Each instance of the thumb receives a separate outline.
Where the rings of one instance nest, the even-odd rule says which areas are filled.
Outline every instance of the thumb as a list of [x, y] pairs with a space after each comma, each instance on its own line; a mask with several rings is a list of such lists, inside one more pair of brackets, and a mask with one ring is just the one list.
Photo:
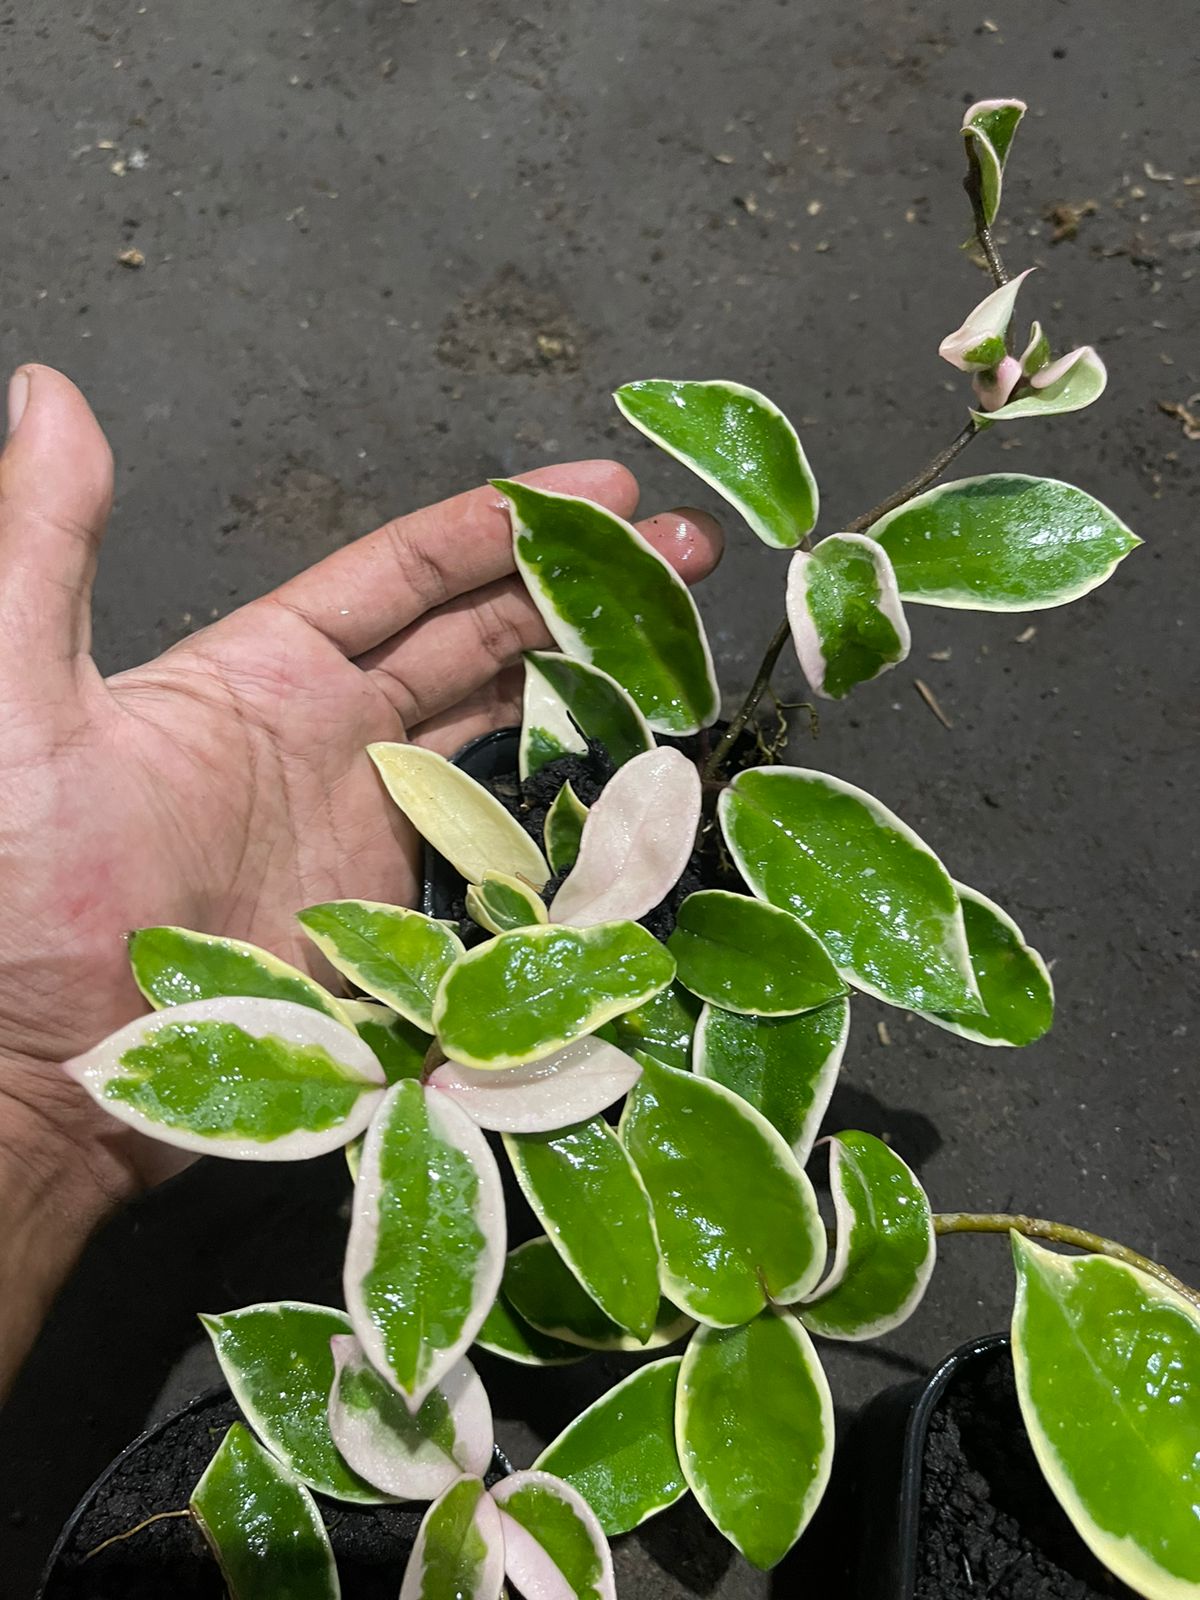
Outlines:
[[26, 663], [74, 660], [90, 652], [90, 601], [98, 550], [111, 506], [113, 486], [113, 457], [103, 433], [81, 392], [63, 374], [42, 365], [25, 365], [15, 371], [8, 390], [9, 435], [0, 458], [0, 626], [7, 650], [19, 652]]

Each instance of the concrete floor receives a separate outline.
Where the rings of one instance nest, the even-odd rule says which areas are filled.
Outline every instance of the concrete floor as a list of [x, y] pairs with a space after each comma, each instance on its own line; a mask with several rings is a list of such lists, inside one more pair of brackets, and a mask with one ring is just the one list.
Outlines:
[[[117, 448], [120, 493], [100, 582], [96, 640], [107, 667], [131, 664], [385, 517], [496, 473], [609, 450], [637, 468], [650, 508], [697, 497], [694, 481], [619, 425], [606, 394], [619, 381], [656, 374], [736, 377], [768, 389], [801, 426], [833, 529], [904, 479], [957, 430], [962, 398], [934, 348], [986, 287], [958, 245], [966, 232], [956, 125], [964, 102], [1006, 92], [1028, 98], [1001, 230], [1011, 264], [1042, 267], [1024, 295], [1061, 343], [1095, 341], [1113, 374], [1104, 402], [1084, 416], [994, 430], [962, 467], [1050, 472], [1108, 501], [1147, 541], [1106, 589], [1067, 610], [1021, 619], [917, 610], [912, 660], [825, 717], [813, 759], [879, 794], [932, 842], [958, 876], [1003, 900], [1055, 965], [1059, 1018], [1050, 1038], [1024, 1053], [987, 1052], [890, 1011], [885, 1046], [871, 1005], [859, 1005], [836, 1120], [887, 1132], [920, 1169], [939, 1208], [1018, 1207], [1090, 1225], [1153, 1252], [1185, 1276], [1198, 1274], [1193, 1017], [1198, 937], [1186, 903], [1196, 880], [1194, 588], [1200, 447], [1163, 408], [1200, 390], [1195, 324], [1200, 266], [1195, 10], [1190, 1], [1064, 0], [1034, 7], [878, 0], [606, 0], [261, 0], [255, 5], [61, 0], [56, 7], [0, 4], [0, 237], [4, 270], [0, 356], [58, 363], [85, 387]], [[139, 1429], [174, 1371], [170, 1395], [201, 1379], [193, 1313], [275, 1296], [335, 1296], [346, 1186], [336, 1159], [308, 1169], [205, 1165], [120, 1218], [94, 1244], [0, 1421], [0, 1596], [24, 1600], [63, 1515], [101, 1466]], [[952, 1242], [922, 1311], [881, 1348], [829, 1352], [838, 1399], [846, 1408], [1007, 1317], [1011, 1280], [1002, 1242]], [[728, 694], [743, 688], [780, 609], [781, 564], [742, 531], [703, 603]], [[792, 1589], [750, 1574], [686, 1517], [622, 1550], [627, 1595], [760, 1596]], [[501, 1408], [547, 1432], [576, 1397], [568, 1383], [506, 1390]], [[1056, 241], [1052, 209], [1079, 207], [1078, 236]], [[943, 728], [913, 690], [919, 674], [954, 724]], [[524, 1461], [533, 1441], [513, 1423], [504, 1436]], [[131, 246], [146, 257], [138, 271], [116, 261]]]

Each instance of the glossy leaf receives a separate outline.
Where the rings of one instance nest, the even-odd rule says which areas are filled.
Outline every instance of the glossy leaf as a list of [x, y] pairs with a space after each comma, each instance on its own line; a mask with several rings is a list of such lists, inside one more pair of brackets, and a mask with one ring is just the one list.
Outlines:
[[669, 1300], [698, 1320], [714, 1326], [731, 1326], [754, 1317], [770, 1299], [783, 1305], [800, 1299], [817, 1284], [826, 1258], [825, 1236], [812, 1187], [781, 1136], [758, 1112], [722, 1085], [645, 1059], [643, 1076], [627, 1101], [620, 1132], [651, 1199], [661, 1255], [661, 1284]]
[[330, 1340], [349, 1334], [350, 1325], [344, 1311], [300, 1302], [269, 1302], [218, 1315], [201, 1315], [200, 1320], [211, 1338], [224, 1377], [247, 1422], [270, 1451], [309, 1487], [334, 1499], [369, 1504], [388, 1498], [350, 1467], [335, 1444], [329, 1428], [328, 1403], [335, 1372]]
[[870, 531], [890, 554], [905, 601], [967, 609], [1017, 611], [1043, 609], [1069, 603], [1103, 583], [1140, 540], [1104, 506], [1083, 491], [1063, 482], [1014, 474], [991, 474], [942, 485], [917, 497], [879, 520]]
[[547, 1237], [532, 1239], [510, 1252], [504, 1275], [504, 1295], [522, 1320], [537, 1331], [561, 1343], [595, 1350], [635, 1351], [655, 1349], [674, 1343], [693, 1327], [695, 1321], [667, 1300], [660, 1300], [653, 1333], [645, 1343], [610, 1321], [593, 1301]]
[[970, 958], [987, 1015], [920, 1012], [927, 1020], [965, 1038], [991, 1046], [1026, 1046], [1044, 1035], [1052, 1025], [1054, 1011], [1054, 990], [1049, 972], [1040, 954], [1026, 943], [1019, 927], [999, 905], [964, 884], [956, 884], [963, 910]]
[[862, 1132], [844, 1132], [830, 1140], [830, 1183], [838, 1225], [834, 1260], [828, 1276], [799, 1311], [808, 1330], [828, 1338], [857, 1341], [876, 1338], [902, 1324], [918, 1307], [935, 1266], [936, 1245], [929, 1203], [921, 1184], [901, 1158], [878, 1138]]
[[818, 1506], [830, 1475], [834, 1442], [834, 1414], [827, 1381], [808, 1334], [790, 1314], [767, 1309], [744, 1325], [724, 1330], [701, 1329], [687, 1346], [679, 1379], [676, 1408], [677, 1440], [683, 1471], [702, 1508], [720, 1531], [757, 1567], [767, 1570], [779, 1562], [799, 1537]]
[[352, 1327], [372, 1364], [391, 1379], [416, 1406], [457, 1362], [475, 1337], [497, 1292], [504, 1265], [505, 1216], [501, 1181], [494, 1157], [478, 1128], [449, 1098], [410, 1079], [392, 1086], [367, 1134], [354, 1195], [343, 1285]]
[[592, 1300], [610, 1320], [643, 1342], [653, 1333], [659, 1303], [658, 1254], [649, 1200], [629, 1156], [608, 1123], [599, 1116], [553, 1133], [504, 1135], [504, 1144], [522, 1190], [556, 1250]]
[[420, 1076], [432, 1037], [412, 1022], [383, 1005], [373, 1002], [356, 1000], [344, 1002], [358, 1035], [374, 1053], [389, 1084], [408, 1078]]
[[964, 115], [962, 130], [969, 150], [973, 151], [980, 168], [981, 198], [986, 223], [990, 226], [998, 214], [1001, 199], [1003, 171], [1016, 129], [1027, 108], [1024, 102], [1012, 98], [978, 101], [968, 108]]
[[134, 979], [146, 999], [156, 1010], [230, 995], [291, 1001], [309, 1007], [345, 1023], [348, 1019], [344, 1005], [306, 974], [259, 947], [240, 940], [221, 938], [174, 926], [141, 928], [129, 935], [129, 956]]
[[702, 1003], [676, 981], [644, 1004], [622, 1014], [602, 1030], [603, 1036], [630, 1054], [647, 1054], [666, 1065], [687, 1069], [690, 1061], [692, 1041]]
[[391, 797], [416, 829], [468, 882], [479, 882], [488, 870], [516, 876], [541, 890], [549, 876], [548, 866], [533, 840], [495, 797], [460, 768], [431, 751], [415, 745], [395, 743], [376, 743], [367, 748]]
[[547, 811], [543, 827], [543, 841], [547, 858], [553, 872], [558, 873], [573, 866], [577, 858], [584, 824], [588, 815], [588, 809], [578, 797], [569, 781], [563, 784]]
[[1023, 391], [1000, 407], [983, 413], [972, 413], [979, 422], [991, 422], [1068, 413], [1085, 408], [1101, 397], [1107, 385], [1107, 370], [1102, 360], [1092, 347], [1084, 345], [1040, 369], [1030, 379], [1031, 388]]
[[528, 1323], [513, 1306], [502, 1288], [475, 1339], [476, 1346], [503, 1359], [527, 1366], [556, 1366], [574, 1364], [587, 1358], [585, 1350], [578, 1345], [561, 1340], [541, 1332]]
[[380, 1101], [385, 1076], [372, 1053], [353, 1031], [316, 1010], [292, 1002], [240, 996], [199, 1001], [162, 1010], [129, 1024], [64, 1067], [106, 1111], [148, 1136], [185, 1150], [244, 1160], [299, 1160], [323, 1154], [347, 1144], [364, 1130]]
[[761, 900], [722, 890], [702, 890], [687, 897], [678, 908], [676, 925], [666, 944], [677, 962], [678, 981], [699, 998], [730, 1010], [761, 1016], [789, 1016], [821, 1006], [845, 992], [845, 986], [823, 945], [798, 918]]
[[1019, 291], [1024, 280], [1034, 269], [1030, 268], [989, 293], [971, 312], [961, 326], [942, 340], [937, 353], [943, 359], [963, 372], [978, 372], [999, 366], [1007, 354], [1006, 337]]
[[912, 830], [871, 795], [828, 774], [803, 768], [776, 767], [741, 772], [721, 795], [718, 810], [724, 835], [738, 870], [756, 895], [800, 917], [823, 943], [843, 976], [853, 985], [889, 1003], [915, 1009], [981, 1011], [957, 893], [941, 862]]
[[1035, 320], [1031, 324], [1029, 337], [1026, 346], [1019, 359], [1022, 373], [1030, 378], [1050, 364], [1051, 355], [1049, 342], [1039, 322]]
[[321, 1517], [308, 1490], [241, 1425], [234, 1423], [193, 1491], [189, 1506], [220, 1567], [232, 1600], [340, 1600], [341, 1592], [332, 1550]]
[[459, 1477], [425, 1513], [406, 1569], [398, 1600], [499, 1600], [503, 1589], [505, 1558], [502, 1518], [480, 1477]]
[[701, 818], [701, 781], [697, 767], [673, 747], [662, 747], [634, 757], [610, 779], [585, 820], [576, 862], [551, 903], [551, 920], [579, 927], [622, 919], [636, 921], [657, 906], [678, 882], [692, 855]]
[[567, 1127], [597, 1115], [628, 1092], [642, 1071], [637, 1062], [614, 1046], [594, 1036], [585, 1036], [551, 1055], [523, 1066], [499, 1070], [468, 1068], [449, 1061], [434, 1069], [428, 1080], [431, 1086], [451, 1096], [481, 1128], [503, 1132], [537, 1134]]
[[507, 933], [467, 953], [450, 969], [439, 990], [433, 1018], [445, 1055], [463, 1065], [485, 1068], [512, 1067], [549, 1055], [658, 993], [674, 977], [674, 962], [663, 946], [635, 922], [618, 921], [579, 930], [555, 924]]
[[432, 1033], [432, 1002], [442, 978], [463, 951], [462, 942], [448, 925], [409, 908], [358, 900], [343, 900], [309, 907], [297, 916], [307, 935], [335, 968], [356, 985], [428, 1033]]
[[632, 1529], [680, 1499], [688, 1487], [679, 1462], [674, 1433], [675, 1397], [681, 1357], [671, 1357], [643, 1366], [610, 1389], [571, 1422], [539, 1456], [534, 1469], [551, 1473], [572, 1486], [592, 1508], [606, 1536], [613, 1537]]
[[1013, 1359], [1019, 1400], [1027, 1432], [1046, 1480], [1079, 1533], [1101, 1562], [1146, 1600], [1191, 1600], [1200, 1590], [1200, 1310], [1169, 1287], [1126, 1264], [1104, 1256], [1065, 1257], [1013, 1235], [1018, 1285], [1012, 1325]]
[[518, 758], [518, 774], [523, 782], [548, 764], [569, 755], [581, 755], [587, 752], [587, 742], [573, 722], [563, 699], [545, 676], [529, 668], [528, 661], [525, 674]]
[[486, 873], [481, 883], [469, 885], [466, 894], [466, 911], [477, 924], [494, 935], [548, 921], [547, 908], [540, 897], [520, 880], [503, 874]]
[[753, 1106], [781, 1133], [802, 1168], [806, 1164], [838, 1076], [849, 1031], [850, 1005], [845, 998], [795, 1017], [769, 1018], [742, 1015], [711, 1006], [704, 1007], [695, 1034], [693, 1064], [696, 1075], [720, 1083]]
[[515, 1472], [501, 1481], [492, 1492], [503, 1522], [506, 1576], [526, 1600], [617, 1600], [611, 1554], [598, 1520], [588, 1503], [569, 1485], [542, 1471]]
[[792, 548], [816, 526], [819, 502], [817, 485], [797, 435], [787, 418], [767, 397], [740, 384], [724, 381], [645, 380], [623, 386], [614, 397], [623, 415], [646, 436], [693, 471], [732, 505], [762, 541], [775, 548]]
[[401, 1500], [433, 1500], [463, 1474], [484, 1475], [491, 1463], [494, 1444], [492, 1412], [482, 1383], [468, 1359], [457, 1361], [414, 1413], [403, 1396], [367, 1360], [356, 1338], [348, 1334], [332, 1338], [330, 1359], [334, 1374], [325, 1401], [329, 1432], [345, 1460], [369, 1483]]
[[560, 650], [609, 674], [629, 693], [652, 728], [677, 735], [691, 734], [715, 721], [720, 706], [710, 651], [695, 604], [681, 579], [636, 529], [597, 504], [499, 479], [493, 484], [508, 500], [512, 517], [516, 567]]
[[912, 638], [897, 591], [895, 576], [885, 551], [873, 540], [862, 535], [847, 533], [826, 537], [812, 552], [798, 551], [792, 559], [787, 586], [787, 610], [793, 643], [808, 683], [815, 694], [834, 699], [842, 698], [857, 685], [874, 679], [907, 658]]
[[581, 736], [581, 749], [586, 749], [588, 740], [601, 745], [615, 766], [619, 767], [635, 756], [653, 748], [655, 743], [652, 730], [631, 695], [611, 676], [593, 664], [554, 651], [532, 651], [525, 654], [527, 693], [530, 680], [539, 680], [559, 701], [571, 723]]

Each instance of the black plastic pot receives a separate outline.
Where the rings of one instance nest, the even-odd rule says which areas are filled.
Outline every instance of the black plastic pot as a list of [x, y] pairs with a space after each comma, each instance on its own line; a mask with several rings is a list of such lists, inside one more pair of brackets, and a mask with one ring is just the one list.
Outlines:
[[[137, 1439], [114, 1460], [83, 1497], [63, 1529], [47, 1563], [36, 1600], [222, 1600], [227, 1590], [207, 1545], [191, 1517], [160, 1515], [185, 1509], [193, 1488], [240, 1411], [228, 1390], [220, 1387], [203, 1395]], [[332, 1542], [345, 1600], [395, 1600], [423, 1512], [420, 1506], [357, 1507], [316, 1497]], [[512, 1469], [497, 1451], [490, 1482]]]
[[[517, 782], [520, 730], [516, 728], [505, 728], [482, 735], [464, 746], [453, 759], [453, 763], [485, 787], [499, 780]], [[465, 886], [462, 876], [426, 842], [424, 846], [424, 877], [422, 908], [427, 915], [443, 918], [452, 916], [455, 901], [461, 901]]]
[[1043, 1480], [1024, 1429], [1013, 1389], [1010, 1340], [999, 1334], [968, 1342], [948, 1357], [929, 1378], [885, 1391], [863, 1410], [850, 1432], [839, 1477], [843, 1512], [841, 1532], [852, 1552], [846, 1592], [860, 1600], [1030, 1600], [1043, 1596], [1074, 1600], [1136, 1596], [1102, 1567], [1080, 1540]]

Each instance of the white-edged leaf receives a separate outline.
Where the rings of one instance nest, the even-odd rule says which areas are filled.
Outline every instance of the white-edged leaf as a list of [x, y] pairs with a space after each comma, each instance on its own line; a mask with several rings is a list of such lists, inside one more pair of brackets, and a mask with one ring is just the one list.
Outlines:
[[574, 865], [577, 858], [584, 823], [588, 815], [589, 808], [581, 802], [568, 780], [562, 786], [548, 808], [543, 826], [543, 841], [547, 858], [552, 870], [556, 874]]
[[586, 754], [587, 743], [572, 721], [564, 700], [541, 673], [531, 669], [527, 662], [524, 684], [518, 764], [519, 776], [523, 782], [546, 765], [565, 756]]
[[1039, 952], [1027, 943], [1019, 927], [1003, 908], [966, 884], [956, 883], [962, 906], [972, 966], [986, 1010], [986, 1015], [920, 1011], [915, 1014], [961, 1037], [993, 1047], [1021, 1047], [1034, 1042], [1048, 1031], [1054, 1016], [1054, 989], [1050, 973]]
[[981, 202], [985, 221], [990, 228], [998, 214], [1002, 193], [1002, 179], [1009, 151], [1018, 126], [1027, 109], [1023, 101], [1013, 98], [996, 98], [979, 101], [971, 105], [964, 114], [962, 132], [968, 149], [978, 164]]
[[1107, 385], [1107, 371], [1103, 361], [1091, 346], [1076, 349], [1035, 372], [1029, 380], [1031, 387], [997, 409], [971, 414], [980, 422], [992, 422], [1068, 413], [1085, 408], [1101, 397]]
[[416, 829], [469, 882], [480, 882], [487, 871], [503, 872], [527, 881], [534, 889], [542, 889], [550, 874], [542, 852], [521, 826], [488, 790], [445, 758], [419, 746], [396, 743], [374, 743], [367, 748], [390, 795]]
[[504, 1266], [505, 1216], [501, 1178], [489, 1146], [474, 1122], [444, 1094], [407, 1079], [391, 1087], [366, 1137], [353, 1202], [344, 1276], [346, 1302], [353, 1329], [373, 1365], [389, 1376], [416, 1407], [463, 1355], [482, 1324], [498, 1290]]
[[425, 1513], [406, 1569], [398, 1600], [500, 1600], [504, 1582], [505, 1548], [501, 1515], [480, 1478], [466, 1476], [458, 1478]]
[[1020, 288], [1024, 280], [1035, 268], [1029, 268], [990, 293], [971, 311], [961, 326], [943, 339], [938, 349], [939, 357], [963, 372], [983, 371], [998, 366], [1007, 353], [1005, 339]]
[[814, 694], [839, 700], [858, 684], [872, 680], [902, 662], [909, 653], [911, 638], [891, 562], [879, 543], [865, 535], [842, 533], [823, 539], [813, 551], [797, 551], [790, 562], [787, 589], [787, 612], [793, 641], [802, 669]]
[[660, 747], [633, 758], [614, 774], [586, 817], [575, 865], [551, 902], [551, 920], [578, 927], [620, 919], [639, 920], [663, 900], [680, 878], [692, 854], [701, 817], [701, 783], [698, 769], [674, 747]]
[[[509, 1253], [503, 1281], [503, 1296], [524, 1325], [555, 1342], [561, 1357], [563, 1347], [612, 1352], [639, 1352], [663, 1348], [678, 1341], [695, 1326], [695, 1320], [666, 1299], [660, 1299], [654, 1329], [646, 1341], [624, 1331], [601, 1311], [549, 1238], [543, 1235], [524, 1242]], [[508, 1330], [503, 1330], [508, 1343], [513, 1342]]]
[[441, 1379], [414, 1414], [405, 1397], [374, 1368], [351, 1333], [330, 1340], [334, 1376], [327, 1402], [328, 1429], [341, 1455], [362, 1479], [400, 1500], [433, 1500], [462, 1474], [484, 1476], [490, 1464], [494, 1445], [492, 1414], [486, 1391], [469, 1359], [459, 1360]]
[[428, 1077], [429, 1084], [457, 1101], [480, 1127], [499, 1132], [536, 1133], [562, 1128], [595, 1116], [626, 1094], [640, 1075], [641, 1067], [626, 1053], [591, 1034], [542, 1059], [508, 1069], [475, 1069], [447, 1060]]
[[466, 912], [480, 926], [494, 935], [549, 921], [547, 909], [540, 896], [521, 880], [506, 874], [487, 872], [480, 883], [468, 885], [465, 902]]
[[617, 1600], [611, 1553], [594, 1511], [574, 1488], [554, 1476], [537, 1470], [513, 1473], [496, 1485], [491, 1494], [500, 1510], [504, 1533], [506, 1575], [525, 1600]]
[[146, 1135], [184, 1150], [242, 1160], [305, 1160], [344, 1146], [363, 1132], [381, 1099], [384, 1074], [372, 1051], [348, 1027], [310, 1007], [289, 1001], [234, 996], [169, 1007], [128, 1024], [64, 1067], [106, 1111]]
[[202, 933], [182, 927], [166, 925], [140, 928], [129, 935], [128, 950], [133, 979], [152, 1008], [161, 1009], [201, 1000], [241, 995], [267, 999], [287, 1000], [309, 1006], [351, 1026], [347, 1005], [302, 971], [256, 945], [241, 940]]
[[360, 989], [372, 995], [425, 1032], [432, 1034], [431, 1006], [442, 977], [465, 948], [451, 926], [410, 908], [370, 901], [348, 899], [313, 905], [297, 914], [304, 931], [333, 967]]
[[[559, 754], [584, 753], [589, 742], [601, 744], [615, 767], [655, 746], [654, 734], [634, 699], [615, 678], [590, 662], [549, 650], [527, 652], [524, 657], [526, 673], [526, 714], [528, 718], [532, 679], [541, 680], [541, 703], [551, 696], [555, 697], [559, 717], [565, 717], [576, 733], [576, 744], [565, 746]], [[527, 757], [531, 773], [553, 757], [551, 745], [543, 742], [544, 756], [533, 735]], [[522, 748], [526, 741], [526, 727], [522, 727]], [[522, 779], [528, 775], [522, 768]]]

